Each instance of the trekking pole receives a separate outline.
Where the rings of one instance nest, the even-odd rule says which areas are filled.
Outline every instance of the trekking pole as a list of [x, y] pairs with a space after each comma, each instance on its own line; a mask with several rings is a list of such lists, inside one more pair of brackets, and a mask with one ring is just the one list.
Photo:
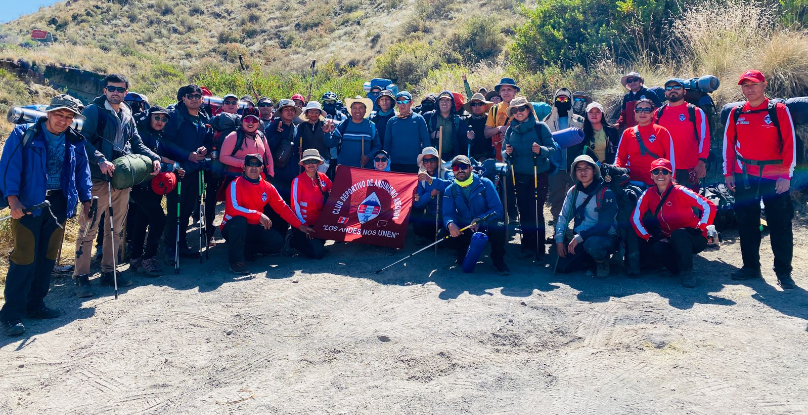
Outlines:
[[[436, 171], [436, 177], [440, 175], [440, 170], [442, 166], [442, 125], [438, 131], [438, 157]], [[440, 204], [440, 196], [436, 202], [435, 234], [435, 254], [438, 255], [437, 240], [438, 242], [439, 226]]]
[[91, 203], [90, 208], [87, 213], [88, 220], [81, 238], [81, 242], [77, 251], [76, 252], [76, 259], [80, 258], [83, 253], [83, 248], [86, 241], [85, 240], [90, 228], [94, 227], [97, 217], [98, 196], [93, 196]]
[[[47, 199], [45, 201], [29, 208], [24, 209], [22, 212], [26, 214], [38, 209], [43, 209], [48, 208], [50, 207], [50, 203]], [[13, 217], [9, 214], [0, 218], [0, 222], [4, 221]]]
[[[467, 139], [467, 157], [471, 158], [471, 153], [470, 155], [471, 149], [471, 141]], [[471, 125], [468, 126], [468, 131], [473, 131], [473, 129]]]
[[533, 152], [534, 170], [534, 192], [535, 212], [536, 240], [536, 254], [539, 255], [539, 245], [544, 243], [543, 238], [539, 239], [539, 230], [540, 228], [538, 222], [538, 193], [537, 170], [537, 154]]
[[509, 221], [509, 210], [508, 197], [507, 178], [503, 178], [498, 171], [497, 176], [502, 181], [503, 195], [504, 207], [505, 229], [505, 233], [506, 237], [505, 240], [508, 241]]
[[[203, 263], [202, 253], [203, 249], [203, 245], [207, 245], [206, 237], [204, 203], [204, 171], [200, 169], [198, 184], [200, 201], [199, 210], [199, 220], [198, 224], [199, 244], [199, 251], [200, 263]], [[205, 231], [203, 236], [203, 230]]]
[[[450, 238], [451, 234], [441, 238], [429, 245], [424, 247], [413, 253], [395, 262], [374, 272], [378, 274], [389, 268], [430, 248]], [[460, 229], [459, 232], [463, 232], [468, 229], [472, 227], [477, 222], [473, 222], [467, 226]], [[484, 222], [494, 214], [494, 212], [492, 212], [480, 219], [481, 222]]]
[[178, 198], [177, 205], [177, 223], [176, 227], [175, 250], [175, 263], [174, 268], [175, 274], [179, 274], [179, 251], [180, 229], [180, 217], [181, 195], [181, 180], [178, 180], [178, 189], [177, 194]]
[[117, 301], [118, 297], [117, 272], [116, 266], [117, 252], [115, 248], [115, 244], [114, 239], [115, 235], [114, 222], [114, 217], [112, 200], [111, 191], [112, 190], [111, 183], [111, 176], [108, 179], [108, 195], [109, 211], [110, 233], [112, 258], [113, 268], [114, 297]]
[[310, 98], [312, 93], [314, 72], [315, 70], [316, 60], [312, 60], [311, 67], [310, 65], [311, 71], [310, 78], [310, 82], [308, 94], [309, 100]]
[[361, 138], [361, 156], [360, 160], [361, 168], [365, 168], [365, 164], [362, 164], [362, 158], [363, 160], [365, 156], [364, 147], [364, 135], [362, 135]]

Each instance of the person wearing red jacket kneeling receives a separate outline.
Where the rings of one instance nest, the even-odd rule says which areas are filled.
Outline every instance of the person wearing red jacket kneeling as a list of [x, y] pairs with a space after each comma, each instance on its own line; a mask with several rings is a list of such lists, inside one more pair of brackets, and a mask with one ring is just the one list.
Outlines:
[[[707, 226], [713, 223], [717, 209], [714, 203], [684, 186], [675, 183], [672, 178], [674, 169], [669, 159], [660, 158], [651, 163], [650, 172], [656, 186], [648, 189], [641, 195], [632, 216], [632, 224], [638, 236], [646, 241], [650, 242], [654, 258], [658, 260], [673, 273], [680, 275], [683, 287], [692, 288], [696, 286], [692, 255], [703, 251], [707, 244]], [[696, 215], [696, 210], [701, 212], [700, 216]]]
[[226, 195], [226, 207], [220, 230], [227, 241], [230, 266], [232, 272], [243, 275], [249, 273], [246, 268], [245, 258], [250, 259], [259, 253], [267, 254], [280, 252], [284, 244], [284, 237], [272, 228], [272, 221], [263, 212], [267, 205], [287, 222], [307, 235], [313, 235], [314, 231], [310, 226], [302, 224], [278, 193], [274, 186], [265, 180], [261, 175], [263, 168], [262, 156], [258, 154], [247, 154], [244, 161], [244, 174], [229, 184]]

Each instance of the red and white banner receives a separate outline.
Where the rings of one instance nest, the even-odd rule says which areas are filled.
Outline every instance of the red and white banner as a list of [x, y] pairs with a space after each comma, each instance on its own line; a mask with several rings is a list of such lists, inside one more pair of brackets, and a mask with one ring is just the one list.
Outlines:
[[369, 169], [362, 169], [345, 166], [338, 166], [332, 190], [323, 210], [314, 227], [318, 238], [331, 240], [362, 243], [397, 248], [404, 246], [409, 216], [418, 179], [416, 174], [381, 172]]

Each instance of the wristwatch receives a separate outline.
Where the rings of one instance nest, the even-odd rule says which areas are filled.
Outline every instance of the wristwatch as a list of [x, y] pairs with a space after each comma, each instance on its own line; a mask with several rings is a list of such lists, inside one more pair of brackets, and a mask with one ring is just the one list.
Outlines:
[[107, 161], [105, 157], [104, 158], [103, 156], [98, 159], [97, 164], [100, 165], [106, 162]]

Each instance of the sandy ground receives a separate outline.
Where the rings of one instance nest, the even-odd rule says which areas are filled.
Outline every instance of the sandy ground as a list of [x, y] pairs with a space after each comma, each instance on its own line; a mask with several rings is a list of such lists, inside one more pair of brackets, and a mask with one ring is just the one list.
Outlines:
[[685, 290], [671, 275], [656, 273], [634, 280], [618, 274], [602, 282], [581, 274], [553, 275], [549, 268], [514, 259], [518, 246], [508, 245], [511, 277], [498, 277], [486, 259], [473, 274], [464, 274], [452, 265], [450, 251], [429, 251], [379, 275], [373, 271], [417, 249], [411, 241], [401, 252], [382, 251], [363, 245], [334, 245], [325, 260], [314, 262], [280, 256], [260, 258], [250, 265], [256, 274], [240, 278], [226, 272], [225, 246], [215, 247], [208, 262], [185, 260], [181, 274], [152, 279], [127, 273], [136, 282], [114, 301], [111, 288], [101, 291], [102, 296], [82, 301], [73, 296], [69, 277], [55, 279], [47, 301], [66, 313], [54, 321], [25, 321], [29, 331], [20, 338], [0, 337], [0, 413], [28, 414], [389, 413], [554, 413], [789, 414], [808, 413], [808, 321], [807, 228], [796, 225], [795, 280], [802, 288], [785, 293], [776, 286], [766, 237], [763, 259], [765, 280], [738, 285], [728, 277], [740, 261], [738, 242], [731, 233], [718, 251], [707, 251], [697, 261], [699, 287]]

